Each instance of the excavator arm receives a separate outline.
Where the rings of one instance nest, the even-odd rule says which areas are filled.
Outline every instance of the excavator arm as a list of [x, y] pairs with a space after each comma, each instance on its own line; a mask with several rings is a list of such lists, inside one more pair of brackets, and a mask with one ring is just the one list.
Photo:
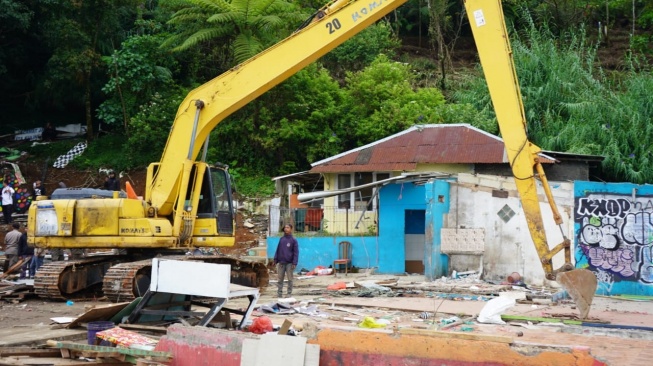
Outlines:
[[268, 49], [190, 92], [178, 109], [166, 146], [151, 183], [146, 189], [145, 200], [156, 215], [165, 216], [175, 213], [175, 223], [181, 222], [183, 210], [178, 208], [180, 197], [186, 197], [192, 166], [203, 144], [213, 129], [228, 116], [259, 96], [378, 20], [405, 2], [407, 0], [383, 0], [355, 1], [339, 0], [329, 4], [316, 13], [312, 19], [302, 28], [289, 37]]
[[[540, 160], [541, 149], [528, 140], [525, 114], [511, 48], [500, 0], [465, 0], [465, 5], [481, 63], [487, 83], [499, 126], [522, 205], [529, 231], [539, 257], [547, 279], [556, 280], [564, 286], [578, 306], [582, 318], [586, 317], [597, 286], [596, 276], [589, 270], [576, 270], [571, 262], [571, 243], [561, 228], [562, 241], [551, 248], [547, 240], [537, 190], [537, 177], [542, 185], [556, 224], [560, 226], [563, 222], [554, 200], [552, 192]], [[564, 263], [556, 270], [553, 266], [553, 256], [564, 251]]]

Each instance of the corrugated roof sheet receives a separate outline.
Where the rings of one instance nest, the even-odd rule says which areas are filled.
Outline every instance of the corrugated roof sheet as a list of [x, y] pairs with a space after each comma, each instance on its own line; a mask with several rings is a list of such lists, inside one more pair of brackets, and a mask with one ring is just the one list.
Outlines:
[[503, 141], [497, 137], [466, 124], [453, 124], [451, 125], [430, 125], [416, 126], [389, 137], [364, 146], [315, 163], [310, 171], [312, 173], [341, 172], [368, 171], [414, 171], [418, 163], [463, 164], [507, 163]]

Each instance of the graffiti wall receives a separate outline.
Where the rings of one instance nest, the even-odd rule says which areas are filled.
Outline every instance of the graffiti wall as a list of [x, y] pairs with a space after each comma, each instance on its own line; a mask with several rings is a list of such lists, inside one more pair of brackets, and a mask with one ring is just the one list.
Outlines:
[[577, 268], [586, 268], [592, 270], [597, 276], [599, 283], [597, 294], [608, 295], [653, 295], [653, 186], [624, 183], [577, 182], [575, 184], [575, 209], [574, 216], [576, 237], [575, 256]]

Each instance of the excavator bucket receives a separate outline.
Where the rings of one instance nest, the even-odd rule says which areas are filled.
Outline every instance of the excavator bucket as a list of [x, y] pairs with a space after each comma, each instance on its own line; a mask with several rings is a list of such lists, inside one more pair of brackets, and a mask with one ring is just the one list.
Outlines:
[[588, 315], [597, 287], [597, 279], [592, 271], [585, 269], [576, 269], [571, 271], [558, 273], [556, 280], [567, 292], [575, 303], [580, 313], [580, 319], [586, 319]]

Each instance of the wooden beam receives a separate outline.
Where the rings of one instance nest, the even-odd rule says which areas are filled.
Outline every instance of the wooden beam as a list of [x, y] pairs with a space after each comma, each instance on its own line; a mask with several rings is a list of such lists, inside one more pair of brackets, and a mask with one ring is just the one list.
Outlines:
[[415, 335], [427, 336], [443, 338], [460, 339], [465, 340], [484, 341], [510, 344], [514, 342], [512, 337], [468, 333], [456, 332], [441, 331], [421, 329], [401, 328], [399, 331], [400, 334]]

